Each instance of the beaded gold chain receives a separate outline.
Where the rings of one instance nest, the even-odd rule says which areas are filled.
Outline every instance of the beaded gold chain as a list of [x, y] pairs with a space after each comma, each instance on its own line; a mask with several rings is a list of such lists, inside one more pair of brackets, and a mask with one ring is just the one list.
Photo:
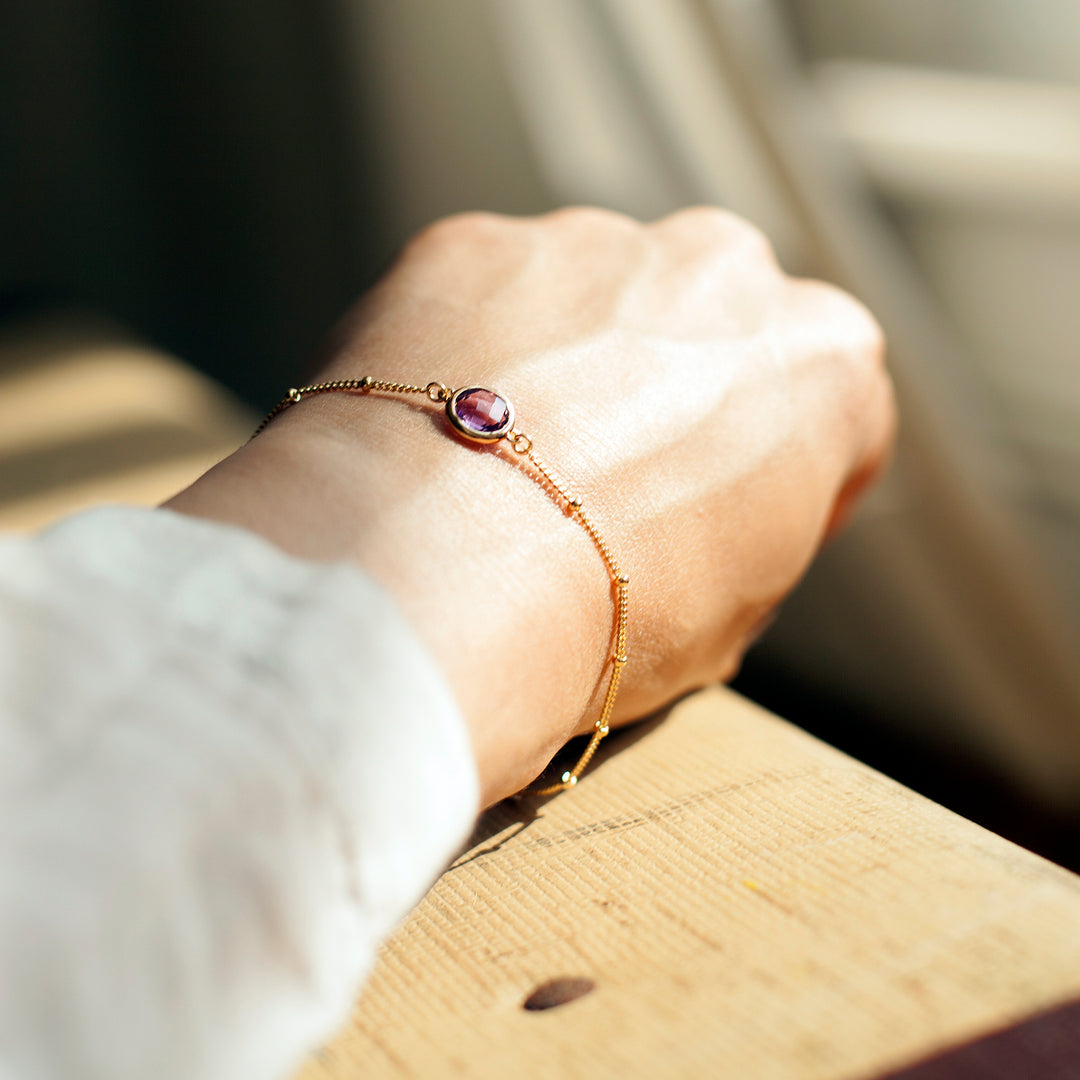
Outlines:
[[592, 520], [585, 512], [581, 498], [570, 495], [544, 462], [535, 455], [532, 439], [514, 426], [514, 410], [508, 399], [489, 389], [474, 386], [454, 391], [438, 382], [430, 382], [425, 387], [364, 377], [357, 379], [331, 381], [290, 389], [286, 397], [270, 411], [252, 435], [256, 437], [282, 412], [308, 396], [332, 392], [367, 394], [374, 392], [425, 396], [431, 403], [444, 405], [448, 421], [455, 432], [470, 441], [484, 443], [506, 442], [531, 468], [526, 468], [585, 530], [598, 551], [611, 578], [616, 600], [616, 619], [609, 662], [611, 669], [603, 704], [588, 743], [577, 763], [553, 784], [530, 790], [532, 794], [547, 796], [574, 786], [594, 756], [603, 738], [607, 735], [622, 672], [626, 662], [629, 578], [622, 572], [611, 551]]

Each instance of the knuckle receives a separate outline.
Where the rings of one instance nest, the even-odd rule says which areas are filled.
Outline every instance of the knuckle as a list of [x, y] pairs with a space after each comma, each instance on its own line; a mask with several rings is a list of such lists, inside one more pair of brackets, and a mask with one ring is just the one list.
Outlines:
[[688, 226], [700, 229], [707, 229], [726, 235], [745, 229], [753, 230], [754, 226], [733, 212], [721, 207], [705, 204], [699, 204], [680, 208], [658, 222], [659, 225]]
[[881, 326], [865, 306], [853, 298], [845, 294], [847, 302], [847, 322], [852, 343], [859, 356], [871, 364], [873, 368], [883, 370], [886, 347], [886, 340]]
[[543, 216], [540, 220], [555, 226], [563, 226], [580, 229], [597, 230], [601, 229], [626, 231], [640, 228], [639, 223], [629, 216], [617, 211], [601, 207], [572, 205], [558, 208]]
[[752, 255], [763, 261], [771, 263], [776, 263], [775, 252], [769, 239], [761, 229], [744, 219], [732, 215], [726, 226], [729, 243], [742, 251]]
[[883, 364], [886, 345], [884, 333], [879, 323], [866, 306], [846, 291], [830, 283], [816, 280], [802, 280], [796, 286], [804, 291], [817, 318], [831, 322], [837, 337], [855, 356]]
[[897, 425], [895, 395], [885, 362], [886, 341], [879, 323], [862, 303], [845, 291], [831, 284], [818, 281], [801, 281], [796, 283], [809, 305], [808, 313], [825, 334], [829, 347], [820, 354], [828, 363], [836, 388], [835, 401], [845, 421], [836, 429], [849, 431], [855, 459], [862, 462], [868, 453], [875, 460], [884, 458], [892, 441]]
[[511, 228], [514, 219], [488, 211], [467, 211], [450, 215], [434, 221], [418, 232], [408, 246], [419, 249], [466, 243], [487, 243], [500, 237]]
[[771, 243], [763, 231], [746, 219], [735, 213], [719, 207], [707, 205], [697, 205], [683, 208], [655, 223], [659, 229], [680, 235], [697, 243], [716, 248], [726, 253], [734, 249], [763, 261], [775, 263], [775, 256]]

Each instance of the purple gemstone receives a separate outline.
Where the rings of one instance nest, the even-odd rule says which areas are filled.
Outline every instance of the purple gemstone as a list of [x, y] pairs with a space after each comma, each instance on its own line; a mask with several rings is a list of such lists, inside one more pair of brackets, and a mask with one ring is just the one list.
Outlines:
[[484, 388], [469, 388], [455, 397], [454, 413], [464, 428], [481, 435], [496, 432], [505, 427], [510, 416], [510, 407], [506, 400], [492, 391]]

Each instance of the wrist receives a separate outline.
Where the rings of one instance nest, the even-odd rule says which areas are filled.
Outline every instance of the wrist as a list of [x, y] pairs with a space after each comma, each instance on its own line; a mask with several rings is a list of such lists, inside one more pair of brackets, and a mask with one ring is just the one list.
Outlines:
[[238, 524], [259, 533], [293, 555], [320, 560], [348, 559], [360, 565], [393, 595], [449, 681], [468, 723], [477, 757], [485, 804], [525, 786], [570, 735], [587, 728], [602, 688], [598, 685], [610, 634], [611, 600], [597, 556], [587, 537], [523, 471], [497, 452], [462, 443], [448, 434], [442, 416], [424, 403], [392, 398], [333, 394], [311, 399], [282, 415], [261, 435], [171, 502], [171, 508]]

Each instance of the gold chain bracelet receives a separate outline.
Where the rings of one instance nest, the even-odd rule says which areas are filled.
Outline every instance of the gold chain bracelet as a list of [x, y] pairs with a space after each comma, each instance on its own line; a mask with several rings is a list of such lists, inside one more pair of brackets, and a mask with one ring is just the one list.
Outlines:
[[603, 705], [586, 748], [573, 768], [563, 773], [559, 782], [529, 791], [536, 795], [550, 795], [574, 786], [607, 734], [623, 668], [626, 662], [629, 577], [623, 574], [607, 544], [583, 508], [582, 500], [569, 494], [544, 463], [534, 453], [532, 440], [514, 426], [514, 410], [508, 399], [491, 390], [475, 386], [454, 391], [438, 382], [430, 382], [425, 387], [365, 377], [358, 379], [332, 381], [291, 389], [283, 400], [271, 410], [252, 435], [256, 437], [281, 413], [307, 396], [332, 392], [367, 394], [374, 392], [409, 395], [422, 395], [434, 404], [443, 404], [451, 428], [459, 435], [473, 442], [486, 443], [506, 442], [531, 468], [541, 484], [582, 526], [596, 547], [611, 578], [616, 598], [616, 619], [609, 662], [611, 669]]

